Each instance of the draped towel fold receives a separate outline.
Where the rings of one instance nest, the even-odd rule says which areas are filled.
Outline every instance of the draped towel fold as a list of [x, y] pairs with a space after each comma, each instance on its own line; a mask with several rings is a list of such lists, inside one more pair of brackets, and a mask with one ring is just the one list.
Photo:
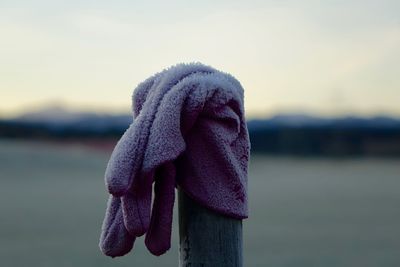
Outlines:
[[[247, 195], [247, 174], [250, 145], [243, 107], [243, 89], [238, 81], [230, 75], [198, 63], [176, 65], [156, 74], [137, 86], [133, 95], [133, 116], [134, 120], [118, 142], [112, 154], [106, 169], [105, 180], [110, 196], [100, 238], [100, 249], [107, 255], [114, 257], [123, 255], [131, 250], [136, 237], [146, 233], [145, 243], [150, 252], [156, 255], [161, 255], [170, 248], [172, 213], [175, 196], [175, 186], [177, 185], [192, 198], [202, 205], [221, 214], [240, 219], [248, 218]], [[152, 207], [152, 190], [154, 183], [155, 196]]]

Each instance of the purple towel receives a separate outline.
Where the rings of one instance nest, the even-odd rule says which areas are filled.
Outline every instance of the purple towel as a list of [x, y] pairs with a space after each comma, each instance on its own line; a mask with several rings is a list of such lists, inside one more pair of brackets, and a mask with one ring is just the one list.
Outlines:
[[[240, 219], [248, 217], [247, 197], [247, 172], [250, 146], [243, 108], [243, 89], [238, 81], [230, 75], [201, 64], [194, 64], [178, 64], [155, 75], [138, 85], [133, 94], [133, 109], [134, 121], [126, 131], [117, 144], [110, 158], [105, 175], [106, 185], [111, 195], [109, 200], [100, 240], [100, 247], [104, 254], [114, 257], [124, 255], [131, 250], [136, 237], [146, 233], [145, 243], [150, 252], [156, 255], [161, 255], [170, 248], [172, 213], [175, 196], [175, 186], [179, 185], [185, 193], [202, 205], [221, 214]], [[152, 192], [153, 182], [155, 195], [152, 207]]]

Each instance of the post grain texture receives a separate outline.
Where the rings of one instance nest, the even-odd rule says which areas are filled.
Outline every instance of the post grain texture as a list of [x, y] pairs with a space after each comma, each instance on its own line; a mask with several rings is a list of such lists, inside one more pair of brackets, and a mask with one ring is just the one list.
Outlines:
[[242, 220], [227, 217], [214, 212], [198, 204], [189, 197], [180, 189], [178, 190], [179, 200], [179, 224], [180, 246], [180, 267], [243, 267], [242, 243], [243, 241], [242, 234]]

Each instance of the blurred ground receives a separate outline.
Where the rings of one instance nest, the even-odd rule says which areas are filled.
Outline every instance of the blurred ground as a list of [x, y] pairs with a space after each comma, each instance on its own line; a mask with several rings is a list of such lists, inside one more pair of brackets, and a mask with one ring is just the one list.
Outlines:
[[[400, 266], [400, 208], [400, 159], [381, 159], [367, 158], [349, 159], [272, 157], [252, 156], [249, 177], [250, 217], [244, 224], [245, 252], [245, 266], [322, 266], [326, 267], [333, 266]], [[104, 214], [107, 197], [103, 182], [103, 175], [110, 152], [76, 146], [2, 140], [0, 144], [0, 262], [1, 266], [148, 266], [178, 266], [177, 237], [177, 218], [175, 213], [172, 249], [168, 253], [160, 257], [153, 256], [144, 249], [143, 239], [138, 239], [133, 252], [123, 258], [111, 259], [102, 255], [97, 247], [101, 224]]]

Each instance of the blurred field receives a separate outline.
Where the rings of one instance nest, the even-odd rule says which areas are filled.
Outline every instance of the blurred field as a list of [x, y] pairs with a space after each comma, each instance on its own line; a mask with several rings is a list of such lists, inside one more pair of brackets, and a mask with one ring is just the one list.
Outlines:
[[[244, 222], [245, 246], [245, 266], [297, 266], [342, 266], [400, 266], [400, 159], [339, 159], [272, 157], [252, 156], [249, 179], [251, 209], [250, 218]], [[177, 218], [175, 213], [174, 221], [173, 246], [168, 253], [160, 257], [153, 256], [144, 248], [143, 239], [138, 239], [133, 252], [122, 258], [110, 259], [102, 255], [97, 247], [99, 234], [107, 197], [103, 182], [103, 174], [110, 153], [76, 146], [51, 145], [43, 143], [8, 141], [2, 140], [0, 144], [0, 266], [60, 266], [178, 266], [177, 237]]]

